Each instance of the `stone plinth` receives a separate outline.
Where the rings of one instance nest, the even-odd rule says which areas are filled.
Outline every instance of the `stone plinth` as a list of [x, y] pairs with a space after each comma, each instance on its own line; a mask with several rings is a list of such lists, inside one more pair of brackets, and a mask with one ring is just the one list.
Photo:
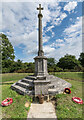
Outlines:
[[35, 62], [35, 76], [37, 76], [37, 78], [40, 77], [46, 77], [47, 74], [48, 76], [47, 67], [47, 57], [43, 56], [38, 56], [34, 58]]
[[45, 95], [48, 95], [48, 85], [52, 82], [49, 80], [35, 80], [34, 83], [35, 96], [37, 96], [41, 94], [41, 93]]

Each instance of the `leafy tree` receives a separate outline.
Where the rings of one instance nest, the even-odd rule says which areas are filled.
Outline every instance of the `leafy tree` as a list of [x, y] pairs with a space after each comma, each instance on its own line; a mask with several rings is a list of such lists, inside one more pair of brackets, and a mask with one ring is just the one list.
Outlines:
[[53, 58], [48, 58], [47, 61], [48, 68], [48, 72], [54, 72], [54, 68], [56, 67], [56, 60]]
[[29, 62], [31, 63], [28, 63], [26, 71], [30, 73], [34, 72], [32, 73], [34, 73], [35, 69], [35, 63]]
[[58, 67], [57, 68], [57, 64], [54, 68], [54, 72], [62, 72], [64, 70], [62, 68]]
[[50, 67], [55, 65], [56, 64], [56, 60], [53, 58], [48, 58], [47, 61], [48, 66], [50, 66]]
[[33, 73], [35, 68], [35, 64], [31, 62], [29, 63], [26, 62], [24, 63], [23, 64], [21, 60], [16, 60], [18, 61], [14, 62], [12, 69], [14, 72], [22, 73], [26, 72], [24, 73]]
[[19, 69], [23, 68], [23, 64], [21, 60], [19, 58], [16, 63], [16, 64]]
[[82, 66], [84, 67], [84, 55], [83, 51], [80, 55], [79, 60]]
[[75, 56], [70, 55], [66, 54], [64, 57], [60, 58], [58, 64], [57, 62], [57, 66], [62, 68], [65, 69], [74, 69], [75, 66], [79, 66], [80, 65], [79, 61], [75, 58]]
[[1, 42], [0, 48], [0, 52], [2, 55], [2, 72], [10, 72], [11, 66], [13, 62], [15, 57], [14, 52], [14, 51], [13, 47], [11, 43], [8, 39], [6, 35], [2, 34], [0, 34]]
[[6, 35], [2, 34], [0, 34], [0, 36], [2, 39], [1, 51], [2, 55], [2, 60], [14, 60], [15, 57], [14, 52], [14, 51], [13, 47], [11, 43], [8, 39]]

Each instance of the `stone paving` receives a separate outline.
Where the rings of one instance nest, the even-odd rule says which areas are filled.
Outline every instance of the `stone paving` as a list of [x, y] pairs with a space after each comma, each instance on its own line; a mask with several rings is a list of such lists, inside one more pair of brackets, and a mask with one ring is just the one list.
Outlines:
[[32, 103], [30, 109], [28, 113], [27, 120], [31, 119], [30, 120], [32, 119], [30, 118], [48, 118], [46, 119], [51, 118], [54, 120], [58, 120], [55, 118], [57, 118], [54, 106], [51, 102], [46, 102], [46, 101], [42, 104], [36, 103]]

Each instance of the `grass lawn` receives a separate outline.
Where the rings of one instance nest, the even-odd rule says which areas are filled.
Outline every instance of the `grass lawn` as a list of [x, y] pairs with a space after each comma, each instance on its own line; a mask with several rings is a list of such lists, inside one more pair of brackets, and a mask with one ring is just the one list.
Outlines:
[[31, 73], [8, 73], [6, 74], [2, 74], [2, 82], [13, 81], [17, 80], [17, 81], [27, 76], [33, 74]]
[[[84, 98], [82, 92], [83, 92], [82, 89], [83, 91], [82, 87], [84, 87], [84, 82], [82, 82], [82, 79], [84, 78], [78, 76], [82, 76], [83, 73], [62, 73], [64, 74], [60, 73], [62, 74], [58, 73], [55, 73], [55, 76], [63, 78], [67, 77], [66, 78], [68, 79], [64, 79], [67, 81], [72, 84], [71, 93], [72, 94], [60, 94], [55, 96], [57, 102], [56, 105], [56, 110], [57, 118], [58, 116], [59, 120], [63, 120], [63, 118], [72, 118], [72, 119], [73, 120], [73, 118], [75, 118], [78, 120], [82, 120], [80, 119], [84, 120], [84, 115], [83, 111], [84, 113], [83, 109], [84, 111], [83, 107], [84, 109], [84, 103], [83, 105], [75, 103], [72, 101], [72, 97], [79, 97], [83, 99], [84, 102]], [[72, 80], [73, 77], [74, 80]], [[71, 75], [71, 79], [70, 78]]]
[[79, 81], [84, 81], [84, 73], [82, 72], [56, 72], [52, 73], [49, 74], [52, 74], [58, 77], [65, 79], [67, 79]]
[[[57, 104], [56, 107], [56, 114], [59, 119], [57, 120], [63, 120], [64, 118], [80, 118], [75, 120], [81, 120], [83, 111], [82, 112], [82, 107], [84, 107], [84, 103], [83, 105], [75, 103], [72, 101], [72, 97], [74, 97], [74, 96], [82, 98], [84, 102], [84, 98], [82, 96], [82, 86], [84, 85], [82, 81], [82, 74], [84, 73], [66, 72], [59, 72], [55, 73], [56, 76], [64, 79], [72, 84], [71, 93], [72, 94], [64, 94], [56, 95], [55, 97], [57, 102], [55, 103]], [[30, 74], [27, 73], [11, 73], [7, 74], [3, 74], [2, 77], [3, 80], [1, 80], [5, 83], [2, 84], [2, 100], [7, 99], [5, 98], [9, 97], [13, 98], [13, 102], [10, 106], [6, 107], [1, 107], [0, 105], [0, 108], [2, 108], [2, 114], [3, 118], [27, 118], [27, 114], [30, 107], [26, 108], [25, 105], [25, 104], [28, 100], [31, 104], [32, 99], [28, 96], [24, 96], [20, 95], [14, 91], [10, 89], [11, 84], [12, 84], [28, 75]], [[66, 75], [66, 79], [65, 77]], [[0, 102], [1, 104], [1, 100]], [[68, 120], [70, 119], [66, 119]], [[84, 120], [83, 118], [82, 120]]]
[[[5, 98], [9, 97], [13, 99], [13, 103], [9, 106], [5, 107], [1, 107], [0, 105], [0, 108], [2, 108], [2, 118], [27, 118], [28, 111], [30, 107], [29, 105], [29, 107], [25, 107], [25, 103], [28, 102], [29, 102], [30, 105], [32, 100], [31, 97], [27, 96], [20, 95], [14, 91], [10, 88], [12, 84], [19, 80], [20, 79], [21, 79], [29, 74], [27, 73], [28, 74], [23, 73], [14, 73], [12, 74], [3, 74], [2, 76], [2, 80], [3, 78], [5, 82], [6, 81], [4, 84], [3, 82], [2, 89], [2, 100], [7, 99]], [[10, 82], [7, 82], [8, 80]], [[1, 99], [0, 102], [1, 104]], [[21, 74], [21, 76], [19, 75]], [[12, 78], [13, 76], [13, 80]], [[1, 88], [1, 84], [0, 86]]]

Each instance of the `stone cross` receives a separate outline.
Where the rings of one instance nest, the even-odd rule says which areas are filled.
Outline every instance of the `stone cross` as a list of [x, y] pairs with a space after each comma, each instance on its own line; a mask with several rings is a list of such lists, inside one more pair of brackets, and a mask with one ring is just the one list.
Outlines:
[[41, 14], [41, 10], [43, 10], [43, 8], [41, 8], [41, 4], [39, 4], [39, 8], [36, 9], [39, 10], [38, 19], [39, 17], [39, 24], [38, 25], [39, 31], [38, 34], [39, 32], [38, 36], [39, 40], [39, 45], [38, 56], [43, 56], [44, 55], [42, 42], [42, 19], [43, 15]]
[[43, 10], [43, 8], [41, 8], [41, 4], [39, 4], [39, 8], [36, 9], [39, 10], [39, 14], [41, 14], [41, 10]]

